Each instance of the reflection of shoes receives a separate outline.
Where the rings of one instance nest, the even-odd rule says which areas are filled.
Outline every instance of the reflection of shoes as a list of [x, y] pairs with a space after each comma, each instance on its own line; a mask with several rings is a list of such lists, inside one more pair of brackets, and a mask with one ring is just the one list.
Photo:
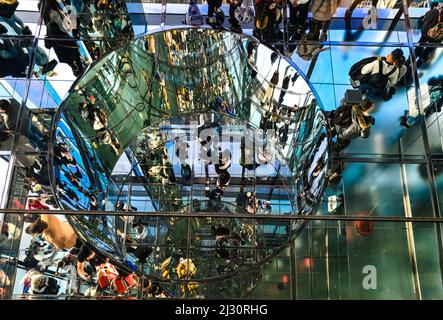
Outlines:
[[8, 31], [8, 29], [4, 26], [1, 24], [0, 25], [0, 34], [6, 34]]
[[215, 18], [214, 17], [210, 17], [206, 19], [207, 24], [213, 26], [217, 24], [215, 23], [217, 23]]
[[29, 26], [26, 25], [22, 30], [22, 34], [25, 35], [32, 35], [32, 31], [30, 30]]
[[238, 22], [237, 20], [230, 18], [228, 19], [231, 25], [231, 30], [233, 31], [242, 32], [241, 26]]
[[48, 77], [54, 77], [58, 75], [58, 73], [54, 71], [48, 71], [50, 72], [46, 73], [46, 77], [50, 78]]
[[288, 32], [291, 34], [296, 32], [298, 28], [298, 25], [296, 24], [289, 23], [288, 26]]
[[136, 229], [137, 233], [136, 239], [140, 240], [144, 239], [147, 235], [147, 229], [142, 225], [138, 225]]
[[33, 164], [33, 168], [38, 172], [40, 172], [42, 169], [43, 168], [40, 162], [36, 159], [35, 163]]
[[43, 66], [42, 71], [42, 75], [43, 75], [54, 70], [58, 63], [58, 61], [54, 59]]
[[383, 100], [385, 101], [389, 101], [393, 96], [396, 92], [396, 89], [392, 87], [391, 87], [386, 95], [383, 96]]
[[406, 128], [410, 128], [410, 127], [407, 122], [407, 118], [406, 116], [402, 116], [401, 118], [400, 116], [400, 125], [406, 127]]
[[241, 27], [238, 25], [232, 25], [231, 27], [231, 31], [232, 31], [236, 32], [241, 33], [242, 31]]

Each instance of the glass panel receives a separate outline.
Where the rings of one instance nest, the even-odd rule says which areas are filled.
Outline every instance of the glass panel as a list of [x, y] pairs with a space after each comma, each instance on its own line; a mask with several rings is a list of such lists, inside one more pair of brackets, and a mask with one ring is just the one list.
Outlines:
[[[326, 5], [329, 1], [300, 3], [294, 8], [288, 1], [271, 8], [245, 1], [238, 11], [223, 0], [220, 9], [209, 6], [215, 2], [198, 1], [202, 21], [222, 28], [184, 26], [189, 1], [98, 1], [87, 6], [81, 1], [46, 1], [41, 9], [36, 1], [20, 0], [17, 8], [0, 16], [0, 181], [1, 207], [17, 211], [0, 215], [0, 297], [53, 298], [32, 287], [28, 271], [35, 267], [44, 275], [57, 281], [60, 300], [82, 292], [82, 299], [94, 296], [90, 283], [77, 269], [75, 258], [88, 252], [79, 240], [86, 240], [100, 259], [108, 257], [123, 278], [133, 271], [147, 276], [139, 293], [136, 284], [125, 291], [125, 297], [151, 297], [297, 299], [442, 299], [442, 227], [421, 218], [439, 217], [437, 210], [443, 205], [442, 154], [442, 45], [427, 36], [425, 19], [439, 20], [427, 1], [347, 1], [336, 7], [315, 12], [317, 4]], [[327, 122], [353, 91], [348, 72], [357, 61], [372, 56], [387, 56], [396, 48], [404, 53], [406, 74], [396, 86], [395, 94], [374, 94], [375, 107], [370, 112], [376, 120], [367, 139], [358, 137], [342, 148]], [[192, 136], [192, 121], [221, 135], [239, 129], [213, 153], [220, 156], [210, 164], [202, 162], [201, 132]], [[265, 142], [251, 152], [252, 164], [245, 162], [245, 139], [249, 129], [262, 134]], [[184, 131], [189, 149], [185, 160], [175, 153], [178, 142], [170, 136]], [[98, 282], [94, 259], [84, 264], [84, 271]], [[115, 296], [119, 294], [113, 286], [99, 289], [95, 296]], [[229, 171], [214, 166], [229, 150]], [[44, 226], [51, 224], [52, 238], [42, 235]], [[367, 216], [397, 221], [365, 221]], [[353, 124], [364, 127], [354, 110]], [[146, 35], [161, 26], [164, 32]], [[339, 220], [341, 215], [361, 221]], [[405, 223], [403, 217], [412, 217], [415, 222]], [[432, 160], [434, 172], [426, 170]], [[267, 159], [269, 149], [275, 156]]]
[[403, 190], [400, 166], [396, 164], [354, 163], [345, 163], [345, 168], [343, 172], [344, 197], [346, 214], [351, 215], [396, 216], [404, 216]]

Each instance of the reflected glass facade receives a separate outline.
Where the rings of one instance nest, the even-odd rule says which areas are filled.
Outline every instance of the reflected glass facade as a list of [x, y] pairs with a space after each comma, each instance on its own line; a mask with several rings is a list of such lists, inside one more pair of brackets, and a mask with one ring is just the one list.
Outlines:
[[[246, 1], [238, 8], [223, 1], [221, 8], [198, 0], [201, 17], [184, 1], [19, 1], [0, 2], [0, 185], [1, 196], [0, 291], [2, 299], [64, 299], [78, 296], [86, 299], [123, 297], [140, 299], [175, 298], [208, 299], [232, 298], [279, 299], [443, 299], [443, 237], [440, 213], [443, 202], [442, 154], [443, 52], [439, 15], [443, 16], [443, 1], [308, 1], [295, 6], [289, 1]], [[369, 57], [355, 75], [349, 72], [360, 60]]]

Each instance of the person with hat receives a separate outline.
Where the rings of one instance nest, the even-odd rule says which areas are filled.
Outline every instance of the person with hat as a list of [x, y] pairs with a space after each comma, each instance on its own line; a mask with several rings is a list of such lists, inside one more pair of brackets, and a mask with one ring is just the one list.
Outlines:
[[369, 99], [375, 96], [382, 98], [386, 101], [392, 98], [396, 91], [396, 87], [400, 80], [403, 78], [407, 71], [407, 67], [404, 65], [405, 59], [402, 49], [395, 49], [385, 57], [376, 57], [373, 61], [368, 63], [361, 68], [361, 75], [364, 76], [360, 79], [361, 89]]

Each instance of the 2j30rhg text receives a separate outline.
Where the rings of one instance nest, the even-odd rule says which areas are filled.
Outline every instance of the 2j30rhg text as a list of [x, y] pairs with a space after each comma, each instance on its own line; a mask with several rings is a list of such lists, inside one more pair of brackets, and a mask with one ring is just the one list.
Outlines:
[[221, 304], [216, 307], [192, 306], [187, 306], [184, 304], [181, 306], [176, 307], [175, 314], [178, 315], [200, 315], [206, 318], [209, 314], [213, 314], [217, 313], [220, 315], [228, 317], [234, 315], [267, 315], [268, 312], [267, 305], [246, 305], [238, 304], [240, 305], [230, 304]]

